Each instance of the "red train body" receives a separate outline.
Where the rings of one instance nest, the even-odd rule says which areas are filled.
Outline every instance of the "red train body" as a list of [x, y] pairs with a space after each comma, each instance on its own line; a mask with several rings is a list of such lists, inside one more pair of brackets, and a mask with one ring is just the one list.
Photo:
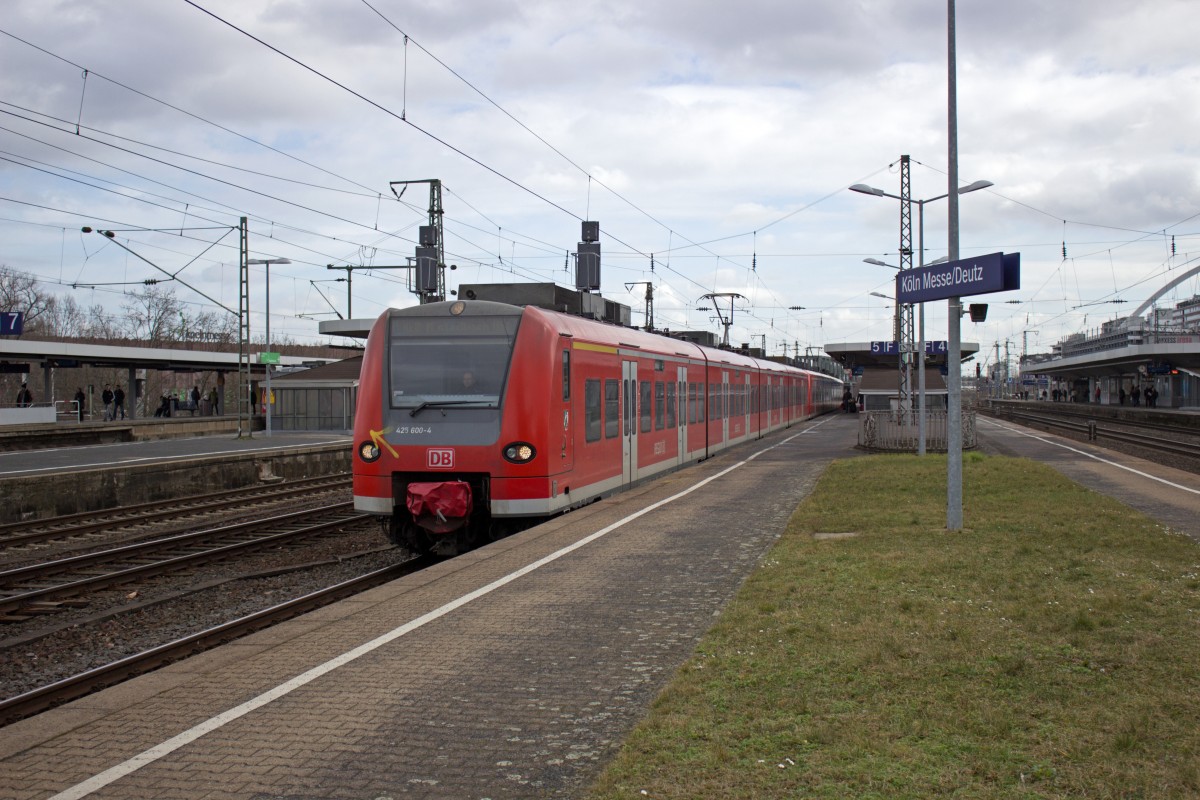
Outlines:
[[841, 381], [822, 374], [657, 335], [537, 308], [484, 301], [453, 301], [384, 312], [371, 329], [363, 360], [356, 413], [353, 488], [356, 509], [381, 516], [390, 539], [411, 549], [452, 554], [511, 532], [518, 523], [567, 511], [651, 477], [709, 457], [720, 450], [836, 408], [841, 399]]

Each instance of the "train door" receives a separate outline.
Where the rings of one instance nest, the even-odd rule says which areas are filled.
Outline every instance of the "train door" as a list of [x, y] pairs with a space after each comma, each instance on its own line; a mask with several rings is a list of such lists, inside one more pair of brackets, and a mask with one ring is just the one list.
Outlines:
[[762, 389], [763, 394], [762, 401], [762, 406], [764, 414], [762, 418], [765, 420], [764, 432], [773, 430], [772, 408], [773, 388], [773, 377], [769, 375], [765, 377]]
[[[574, 445], [572, 429], [574, 423], [572, 411], [572, 392], [571, 351], [565, 348], [562, 352], [561, 367], [561, 398], [559, 415], [562, 421], [561, 468], [561, 472], [569, 472], [573, 467], [573, 455]], [[579, 401], [584, 402], [583, 393], [579, 392]]]
[[721, 414], [722, 430], [722, 443], [729, 443], [729, 424], [730, 416], [729, 401], [730, 397], [729, 393], [730, 385], [728, 371], [721, 371], [720, 397], [718, 401], [718, 406]]
[[751, 411], [750, 402], [752, 397], [751, 382], [751, 374], [747, 371], [744, 376], [741, 391], [742, 396], [740, 404], [741, 414], [743, 421], [743, 432], [747, 439], [751, 431], [750, 422]]
[[622, 476], [624, 484], [632, 482], [637, 477], [637, 442], [638, 420], [636, 412], [638, 392], [637, 379], [637, 361], [622, 361], [623, 404], [622, 415]]
[[687, 403], [687, 372], [686, 367], [679, 366], [677, 370], [677, 382], [676, 401], [679, 409], [676, 414], [678, 443], [677, 441], [678, 463], [683, 464], [687, 457], [687, 414], [688, 410]]

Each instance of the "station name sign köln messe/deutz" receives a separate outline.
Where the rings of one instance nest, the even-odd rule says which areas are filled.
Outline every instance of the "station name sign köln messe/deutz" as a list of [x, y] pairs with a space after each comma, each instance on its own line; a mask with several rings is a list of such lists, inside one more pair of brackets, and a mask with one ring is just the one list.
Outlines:
[[1020, 289], [1020, 253], [1006, 254], [998, 252], [989, 254], [906, 270], [896, 274], [896, 298], [899, 302], [909, 304], [926, 302], [935, 300]]

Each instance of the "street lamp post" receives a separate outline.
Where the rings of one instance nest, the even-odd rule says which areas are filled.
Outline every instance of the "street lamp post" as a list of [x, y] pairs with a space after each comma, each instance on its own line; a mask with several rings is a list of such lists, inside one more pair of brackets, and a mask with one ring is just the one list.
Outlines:
[[[926, 382], [925, 371], [926, 351], [924, 321], [925, 314], [924, 303], [919, 303], [919, 331], [918, 335], [919, 371], [918, 454], [923, 456], [926, 452]], [[909, 200], [918, 206], [918, 267], [925, 266], [924, 257], [923, 211], [925, 204], [947, 198], [948, 193], [922, 200]], [[856, 184], [848, 188], [852, 191], [878, 197], [887, 197], [903, 201], [904, 198], [864, 184]], [[992, 182], [985, 180], [979, 180], [958, 189], [957, 194], [961, 195], [994, 186]], [[866, 263], [900, 269], [875, 259], [864, 259]], [[899, 308], [897, 300], [897, 319], [899, 319]]]
[[[291, 264], [290, 259], [284, 258], [276, 259], [247, 259], [247, 265], [263, 265], [265, 269], [265, 307], [266, 319], [265, 326], [266, 352], [271, 352], [269, 267], [273, 264]], [[272, 364], [268, 363], [265, 365], [266, 381], [265, 424], [265, 436], [272, 437], [272, 413], [273, 397], [271, 385]]]

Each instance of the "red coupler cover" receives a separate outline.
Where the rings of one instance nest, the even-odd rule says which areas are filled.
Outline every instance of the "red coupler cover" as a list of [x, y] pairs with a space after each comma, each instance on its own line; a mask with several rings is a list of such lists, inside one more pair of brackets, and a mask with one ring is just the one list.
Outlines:
[[443, 520], [468, 517], [472, 506], [472, 494], [469, 484], [463, 481], [449, 481], [445, 482], [425, 482], [408, 484], [406, 506], [415, 519], [426, 515]]

